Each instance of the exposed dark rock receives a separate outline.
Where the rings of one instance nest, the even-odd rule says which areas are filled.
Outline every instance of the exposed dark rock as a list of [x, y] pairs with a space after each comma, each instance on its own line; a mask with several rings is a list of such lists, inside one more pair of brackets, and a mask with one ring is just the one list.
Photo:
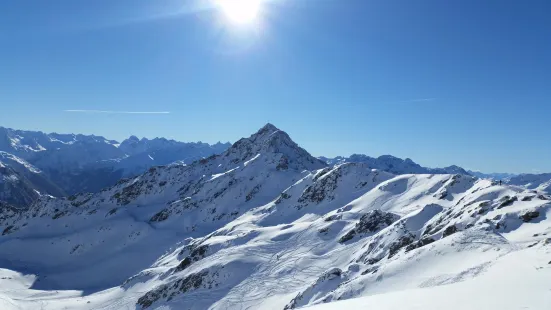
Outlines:
[[150, 220], [150, 222], [159, 222], [164, 221], [169, 218], [171, 212], [166, 208], [165, 208], [154, 215]]
[[209, 159], [207, 158], [203, 158], [199, 160], [199, 163], [203, 165], [207, 163], [208, 163]]
[[91, 194], [86, 194], [88, 195], [80, 195], [76, 198], [82, 198], [78, 200], [76, 199], [72, 200], [71, 205], [75, 207], [79, 207], [85, 204], [91, 200], [92, 196]]
[[8, 226], [3, 230], [2, 235], [6, 235], [14, 232], [18, 229], [15, 226], [11, 225]]
[[106, 217], [109, 216], [116, 214], [118, 210], [117, 208], [114, 208], [110, 210], [106, 215]]
[[519, 217], [525, 222], [529, 222], [534, 219], [538, 218], [540, 216], [540, 212], [538, 211], [529, 211]]
[[373, 210], [363, 215], [355, 226], [355, 228], [346, 233], [339, 241], [341, 243], [351, 240], [356, 234], [361, 234], [372, 233], [380, 230], [390, 225], [400, 218], [399, 216], [394, 214], [385, 212], [378, 210]]
[[322, 178], [318, 179], [318, 181], [311, 185], [306, 188], [298, 200], [302, 205], [298, 207], [300, 209], [309, 202], [319, 203], [326, 199], [331, 200], [335, 198], [330, 194], [337, 188], [338, 180], [341, 176], [340, 171], [335, 171], [329, 174], [328, 174]]
[[289, 167], [289, 162], [287, 157], [286, 156], [282, 156], [279, 161], [278, 165], [276, 167], [277, 170], [287, 170]]
[[54, 218], [54, 220], [64, 216], [69, 212], [67, 211], [61, 211], [63, 212], [59, 212], [55, 214], [54, 215], [52, 218], [53, 220]]
[[438, 199], [442, 200], [446, 198], [448, 195], [447, 191], [443, 191], [445, 192], [440, 193], [438, 197]]
[[261, 186], [260, 185], [256, 185], [246, 196], [246, 201], [250, 201], [260, 190]]
[[388, 258], [391, 258], [398, 253], [400, 249], [409, 245], [413, 242], [413, 238], [410, 236], [402, 236], [399, 240], [393, 243], [389, 246], [389, 253]]
[[329, 230], [329, 227], [324, 227], [326, 228], [323, 228], [317, 231], [320, 233], [326, 234]]
[[74, 246], [70, 252], [70, 254], [72, 254], [76, 251], [81, 247], [80, 243], [79, 245]]
[[175, 269], [174, 272], [178, 272], [181, 271], [185, 269], [194, 262], [196, 262], [204, 258], [206, 255], [208, 249], [208, 245], [202, 245], [192, 250], [189, 255], [183, 260], [181, 262]]
[[343, 243], [350, 240], [356, 235], [356, 231], [353, 229], [352, 229], [340, 238], [339, 241], [341, 243]]
[[369, 273], [373, 274], [377, 272], [379, 268], [380, 267], [375, 266], [373, 267], [368, 268], [361, 273], [361, 275], [365, 275]]
[[436, 241], [435, 240], [431, 238], [424, 238], [415, 243], [413, 243], [407, 246], [405, 251], [406, 253], [414, 249], [419, 248], [432, 243]]
[[484, 201], [480, 203], [479, 206], [480, 207], [485, 207], [490, 205], [490, 202], [488, 201]]
[[113, 196], [114, 199], [116, 199], [118, 204], [125, 205], [129, 204], [129, 203], [135, 199], [141, 194], [142, 194], [142, 190], [141, 187], [146, 183], [143, 181], [138, 181], [140, 182], [135, 182], [126, 187], [120, 192], [115, 193]]
[[289, 194], [285, 193], [281, 193], [281, 194], [275, 202], [275, 204], [280, 204], [283, 200], [284, 199], [288, 199], [292, 197]]
[[375, 210], [363, 215], [360, 219], [359, 223], [356, 224], [356, 229], [358, 233], [374, 232], [379, 230], [385, 227], [390, 225], [400, 218], [399, 216], [392, 213], [389, 213], [378, 210]]
[[457, 232], [458, 230], [456, 226], [455, 225], [451, 225], [446, 228], [443, 233], [443, 237], [446, 237], [451, 235]]
[[166, 298], [166, 300], [171, 300], [174, 296], [194, 290], [198, 289], [205, 285], [205, 277], [209, 274], [208, 271], [203, 271], [198, 273], [192, 274], [182, 279], [177, 280], [171, 285], [166, 284], [159, 287], [147, 293], [138, 299], [137, 304], [139, 305], [144, 309], [149, 307], [155, 302], [162, 298]]
[[504, 207], [512, 205], [514, 202], [518, 201], [518, 200], [517, 196], [509, 197], [510, 196], [506, 196], [501, 200], [503, 200], [498, 207], [498, 209], [500, 209]]
[[369, 258], [364, 262], [369, 265], [373, 265], [379, 262], [382, 258]]

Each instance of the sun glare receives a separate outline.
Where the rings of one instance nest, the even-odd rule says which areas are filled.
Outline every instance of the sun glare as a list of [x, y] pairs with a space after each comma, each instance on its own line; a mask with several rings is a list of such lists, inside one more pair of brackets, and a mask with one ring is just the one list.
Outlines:
[[229, 21], [236, 24], [249, 24], [254, 22], [257, 18], [260, 12], [260, 0], [217, 0], [218, 4], [220, 8]]

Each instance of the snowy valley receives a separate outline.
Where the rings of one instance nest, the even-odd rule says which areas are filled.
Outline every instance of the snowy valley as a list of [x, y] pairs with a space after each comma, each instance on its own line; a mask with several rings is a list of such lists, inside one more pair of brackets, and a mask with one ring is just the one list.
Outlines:
[[[0, 309], [296, 309], [304, 307], [311, 309], [548, 309], [551, 305], [551, 175], [520, 175], [502, 183], [473, 176], [458, 166], [432, 169], [393, 157], [324, 160], [318, 159], [296, 144], [285, 132], [268, 123], [256, 133], [230, 145], [187, 145], [177, 142], [131, 138], [119, 144], [100, 137], [54, 136], [29, 138], [14, 130], [8, 139], [1, 140], [0, 191], [10, 198], [0, 204]], [[99, 190], [81, 194], [50, 180], [63, 180], [69, 175], [58, 171], [86, 171], [90, 164], [102, 179], [108, 171], [119, 171]], [[80, 162], [67, 160], [68, 153], [88, 154]], [[52, 151], [83, 142], [83, 148], [66, 147], [67, 152]], [[143, 164], [145, 156], [155, 164]], [[90, 152], [90, 145], [103, 151]], [[150, 146], [161, 142], [172, 146]], [[59, 163], [71, 163], [61, 169]]]

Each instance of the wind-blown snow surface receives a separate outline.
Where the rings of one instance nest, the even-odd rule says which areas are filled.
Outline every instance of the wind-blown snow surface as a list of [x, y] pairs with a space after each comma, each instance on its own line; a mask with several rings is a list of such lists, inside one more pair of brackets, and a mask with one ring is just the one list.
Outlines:
[[[43, 197], [26, 212], [3, 205], [0, 217], [0, 280], [0, 308], [6, 309], [289, 309], [324, 303], [340, 308], [334, 301], [351, 299], [351, 307], [362, 307], [363, 302], [377, 305], [376, 310], [414, 307], [417, 294], [439, 297], [428, 308], [446, 299], [453, 300], [456, 294], [465, 294], [487, 306], [491, 295], [510, 294], [515, 281], [528, 284], [516, 288], [516, 295], [528, 309], [548, 309], [550, 283], [542, 279], [549, 279], [551, 255], [551, 198], [543, 193], [510, 186], [498, 186], [490, 181], [462, 175], [407, 174], [398, 176], [374, 169], [363, 163], [350, 163], [329, 167], [296, 145], [287, 134], [268, 124], [251, 137], [237, 142], [225, 152], [187, 166], [173, 165], [151, 169], [139, 177], [124, 181], [97, 194], [78, 195], [66, 200]], [[412, 302], [399, 307], [392, 304], [397, 297]], [[508, 276], [503, 270], [514, 269]]]

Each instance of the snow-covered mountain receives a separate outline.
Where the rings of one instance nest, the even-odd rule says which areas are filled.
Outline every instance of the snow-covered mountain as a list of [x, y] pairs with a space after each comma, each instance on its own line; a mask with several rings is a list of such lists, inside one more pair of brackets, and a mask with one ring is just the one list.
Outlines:
[[23, 176], [10, 167], [5, 165], [0, 160], [0, 201], [21, 208], [23, 208], [29, 205], [35, 201], [40, 197], [40, 193], [34, 189], [31, 183]]
[[481, 178], [499, 180], [503, 180], [505, 181], [510, 179], [511, 178], [516, 176], [516, 174], [508, 173], [486, 173], [478, 171], [467, 170], [467, 172], [471, 175]]
[[[18, 210], [6, 205], [0, 207], [0, 275], [0, 308], [7, 309], [290, 309], [316, 304], [319, 309], [365, 308], [367, 304], [378, 309], [408, 309], [415, 304], [416, 296], [439, 296], [432, 301], [423, 301], [424, 309], [440, 309], [442, 300], [469, 300], [470, 309], [494, 309], [497, 304], [501, 310], [516, 304], [532, 309], [546, 309], [549, 304], [549, 278], [551, 271], [551, 197], [542, 192], [459, 174], [395, 174], [371, 168], [370, 164], [353, 162], [329, 166], [295, 144], [286, 133], [269, 124], [250, 137], [239, 140], [223, 153], [199, 160], [188, 165], [178, 164], [152, 168], [139, 176], [124, 180], [96, 194], [80, 194], [64, 199], [43, 196], [27, 210]], [[514, 290], [518, 300], [507, 303], [511, 296], [497, 298]], [[411, 303], [394, 304], [402, 299]]]
[[180, 161], [187, 163], [215, 154], [219, 154], [229, 147], [229, 143], [219, 143], [212, 145], [204, 143], [187, 143], [159, 138], [149, 140], [144, 138], [140, 140], [134, 136], [120, 143], [100, 136], [86, 135], [63, 134], [16, 130], [0, 127], [0, 151], [28, 162], [32, 166], [41, 171], [41, 175], [46, 177], [64, 191], [70, 194], [89, 191], [94, 192], [98, 191], [105, 187], [115, 184], [119, 178], [133, 176], [142, 173], [150, 167], [169, 164], [175, 161]]
[[[186, 154], [191, 153], [190, 150], [196, 150], [196, 152], [202, 151], [211, 156], [213, 152], [209, 149], [214, 148], [219, 154], [231, 146], [231, 144], [218, 142], [218, 143], [211, 145], [202, 142], [192, 143], [184, 143], [164, 138], [149, 139], [145, 138], [140, 139], [136, 136], [132, 136], [120, 143], [119, 148], [126, 154], [130, 156], [156, 150], [171, 149], [181, 149], [182, 153]], [[186, 158], [180, 158], [180, 160], [186, 160]]]
[[[75, 144], [83, 144], [88, 145], [105, 144], [114, 146], [118, 143], [99, 136], [89, 135], [62, 134], [52, 133], [48, 134], [37, 131], [31, 131], [17, 130], [8, 128], [0, 127], [0, 150], [14, 155], [27, 160], [35, 156], [39, 153], [50, 150], [51, 151], [69, 148]], [[78, 154], [81, 155], [88, 155], [86, 154]]]
[[528, 189], [538, 190], [539, 191], [543, 191], [551, 194], [551, 173], [545, 173], [541, 174], [521, 174], [510, 178], [507, 182], [508, 184], [522, 186]]
[[345, 157], [339, 156], [334, 158], [320, 157], [319, 158], [331, 165], [340, 164], [350, 162], [366, 163], [372, 168], [381, 170], [396, 174], [458, 174], [469, 175], [471, 174], [464, 169], [454, 165], [442, 168], [431, 168], [423, 167], [408, 158], [403, 159], [389, 155], [383, 155], [376, 158], [361, 154], [354, 154], [349, 157]]
[[176, 162], [187, 164], [200, 159], [208, 157], [215, 154], [219, 154], [228, 149], [232, 145], [229, 143], [223, 143], [219, 142], [212, 145], [200, 142], [194, 143], [185, 143], [163, 138], [157, 138], [150, 140], [145, 138], [139, 139], [133, 136], [121, 143], [119, 147], [125, 154], [125, 156], [96, 162], [93, 167], [98, 168], [112, 167], [115, 170], [122, 170], [123, 177], [133, 176], [141, 173], [151, 167], [165, 165]]
[[57, 197], [61, 197], [67, 195], [64, 191], [50, 180], [48, 176], [39, 169], [32, 165], [28, 162], [23, 159], [11, 154], [4, 152], [0, 151], [0, 160], [3, 164], [12, 168], [18, 173], [27, 179], [32, 185], [32, 187], [41, 193], [51, 195]]

